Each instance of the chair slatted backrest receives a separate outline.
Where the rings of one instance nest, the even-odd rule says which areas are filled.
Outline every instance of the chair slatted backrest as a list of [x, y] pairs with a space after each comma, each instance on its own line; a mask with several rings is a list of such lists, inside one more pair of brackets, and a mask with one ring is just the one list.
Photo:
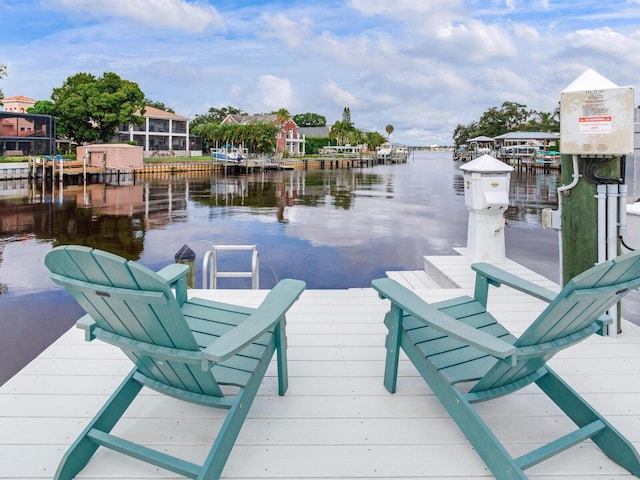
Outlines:
[[[596, 331], [595, 322], [610, 308], [630, 291], [640, 286], [640, 252], [632, 252], [597, 265], [573, 278], [517, 340], [514, 345], [518, 347], [528, 347], [544, 345], [567, 346], [575, 342], [576, 338], [585, 337]], [[473, 392], [499, 387], [519, 380], [532, 374], [545, 364], [558, 350], [552, 349], [540, 349], [540, 354], [520, 360], [513, 367], [499, 361], [474, 387]]]
[[184, 317], [167, 281], [158, 274], [139, 264], [109, 253], [81, 246], [64, 246], [53, 249], [45, 258], [45, 264], [52, 273], [52, 279], [67, 289], [96, 323], [100, 329], [135, 341], [118, 344], [134, 363], [142, 374], [165, 385], [192, 392], [221, 396], [219, 387], [212, 374], [201, 370], [200, 365], [165, 359], [160, 360], [136, 349], [136, 342], [190, 351], [199, 351], [199, 347]]

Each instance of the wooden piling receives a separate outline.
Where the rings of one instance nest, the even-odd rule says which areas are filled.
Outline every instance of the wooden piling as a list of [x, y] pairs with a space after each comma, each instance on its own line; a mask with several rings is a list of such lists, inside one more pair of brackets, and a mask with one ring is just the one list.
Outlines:
[[[562, 281], [564, 285], [573, 277], [583, 272], [597, 263], [598, 241], [598, 212], [596, 195], [597, 191], [597, 185], [587, 179], [584, 175], [587, 160], [579, 156], [578, 164], [581, 177], [576, 186], [567, 192], [562, 199], [562, 264], [563, 276]], [[620, 162], [618, 158], [612, 160], [598, 162], [597, 174], [603, 178], [620, 178]], [[570, 184], [573, 178], [572, 155], [561, 155], [561, 177], [564, 185]]]

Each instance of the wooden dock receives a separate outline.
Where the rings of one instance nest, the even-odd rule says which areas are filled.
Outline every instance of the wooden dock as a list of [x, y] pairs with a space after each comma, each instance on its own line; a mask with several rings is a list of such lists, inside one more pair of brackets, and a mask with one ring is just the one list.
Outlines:
[[[336, 479], [491, 479], [486, 467], [409, 362], [401, 359], [398, 393], [391, 396], [382, 386], [386, 330], [382, 322], [388, 306], [370, 288], [341, 290], [306, 290], [290, 311], [288, 322], [290, 388], [285, 397], [278, 397], [274, 367], [270, 371], [244, 425], [222, 476], [226, 479]], [[0, 479], [25, 480], [51, 478], [64, 451], [130, 369], [130, 363], [117, 348], [97, 342], [84, 342], [81, 330], [71, 329], [0, 389]], [[595, 336], [552, 359], [551, 366], [598, 409], [640, 449], [640, 328], [624, 321], [622, 334], [613, 339]], [[149, 445], [197, 461], [205, 454], [221, 417], [215, 410], [188, 404], [147, 391], [132, 406], [117, 431]], [[515, 455], [564, 430], [566, 420], [545, 397], [532, 385], [519, 393], [478, 406], [479, 411]], [[625, 479], [634, 477], [603, 455], [590, 441], [527, 471], [533, 479]], [[417, 293], [434, 301], [469, 292], [474, 280], [466, 256], [427, 257], [426, 263], [443, 274], [437, 281], [423, 271], [387, 273], [414, 288]], [[173, 479], [179, 477], [101, 448], [78, 479]], [[489, 309], [516, 333], [521, 333], [545, 304], [504, 287], [491, 290]], [[255, 306], [265, 295], [265, 290], [193, 290], [191, 294]], [[548, 287], [555, 284], [514, 262], [508, 262], [501, 266]], [[460, 288], [438, 288], [443, 281]]]

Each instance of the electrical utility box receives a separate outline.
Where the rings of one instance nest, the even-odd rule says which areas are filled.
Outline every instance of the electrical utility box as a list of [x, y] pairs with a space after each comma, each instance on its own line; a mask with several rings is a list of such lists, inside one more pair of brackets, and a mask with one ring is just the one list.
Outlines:
[[565, 154], [576, 154], [586, 156], [606, 157], [632, 154], [634, 150], [634, 92], [632, 87], [619, 87], [614, 83], [589, 68], [561, 93], [560, 110], [560, 153]]

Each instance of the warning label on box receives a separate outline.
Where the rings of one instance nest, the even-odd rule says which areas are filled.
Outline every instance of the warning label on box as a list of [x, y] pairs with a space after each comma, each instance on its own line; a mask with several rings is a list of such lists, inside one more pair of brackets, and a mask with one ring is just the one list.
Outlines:
[[579, 117], [579, 129], [581, 133], [607, 133], [612, 131], [612, 116], [591, 116], [589, 117]]

